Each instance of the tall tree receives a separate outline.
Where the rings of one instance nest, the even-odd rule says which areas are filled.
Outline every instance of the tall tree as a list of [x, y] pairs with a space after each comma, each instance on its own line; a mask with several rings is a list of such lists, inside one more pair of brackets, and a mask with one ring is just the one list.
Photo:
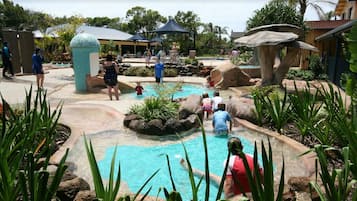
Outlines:
[[132, 34], [134, 34], [137, 32], [149, 32], [154, 30], [158, 27], [160, 23], [162, 23], [166, 22], [166, 18], [162, 16], [157, 12], [159, 11], [150, 10], [152, 9], [146, 10], [145, 8], [138, 6], [136, 6], [127, 11], [126, 16], [126, 20], [128, 21], [126, 26], [122, 26], [128, 29], [124, 30]]
[[328, 0], [288, 0], [289, 5], [294, 6], [292, 7], [297, 7], [299, 10], [300, 15], [304, 17], [307, 9], [309, 6], [313, 8], [317, 13], [320, 19], [320, 20], [324, 20], [326, 16], [325, 12], [321, 6], [321, 4], [328, 4], [332, 6], [336, 6], [336, 4], [334, 1]]
[[2, 27], [0, 27], [1, 28], [6, 27], [18, 29], [22, 29], [26, 25], [28, 17], [28, 15], [25, 11], [21, 6], [17, 4], [15, 6], [12, 1], [8, 0], [3, 0], [3, 2], [0, 7], [1, 15], [0, 13]]
[[304, 27], [304, 24], [302, 16], [292, 7], [288, 5], [282, 0], [275, 0], [270, 2], [265, 6], [261, 9], [256, 11], [255, 12], [254, 16], [250, 18], [247, 22], [247, 28], [248, 30], [252, 28], [264, 25], [273, 24], [285, 24], [283, 23], [295, 25], [300, 27]]
[[[197, 36], [199, 28], [202, 24], [198, 15], [191, 11], [184, 12], [182, 11], [178, 11], [174, 17], [175, 21], [188, 31], [190, 32], [188, 36], [187, 34], [182, 37], [180, 37], [179, 43], [180, 43], [182, 47], [181, 49], [188, 50], [186, 49], [193, 48], [195, 45]], [[191, 38], [190, 39], [190, 40], [187, 39]]]

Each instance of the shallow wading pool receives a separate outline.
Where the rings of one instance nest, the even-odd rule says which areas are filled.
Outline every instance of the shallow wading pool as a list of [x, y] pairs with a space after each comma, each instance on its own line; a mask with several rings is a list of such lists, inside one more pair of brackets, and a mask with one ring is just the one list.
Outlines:
[[[104, 179], [109, 179], [110, 164], [116, 145], [117, 147], [116, 171], [120, 162], [123, 185], [120, 192], [125, 191], [137, 192], [143, 184], [156, 170], [160, 169], [159, 172], [149, 184], [146, 189], [152, 186], [150, 196], [157, 196], [160, 187], [166, 187], [169, 191], [172, 190], [166, 159], [166, 154], [169, 156], [174, 180], [178, 191], [182, 194], [184, 200], [190, 200], [192, 194], [188, 174], [179, 164], [180, 159], [184, 156], [184, 150], [180, 140], [175, 136], [165, 137], [158, 137], [154, 139], [143, 136], [130, 131], [106, 131], [98, 133], [92, 134], [88, 136], [92, 141], [101, 173]], [[275, 181], [279, 182], [283, 154], [285, 161], [285, 178], [292, 176], [309, 176], [303, 162], [297, 157], [300, 153], [278, 140], [271, 138], [270, 140], [273, 148], [273, 152], [275, 171]], [[207, 130], [207, 137], [210, 171], [215, 174], [221, 176], [223, 172], [223, 165], [227, 152], [227, 137], [215, 137], [210, 130]], [[204, 170], [204, 158], [203, 141], [201, 132], [197, 132], [182, 138], [182, 141], [187, 149], [192, 166], [199, 169]], [[83, 177], [91, 183], [92, 181], [89, 165], [86, 159], [83, 139], [80, 139], [70, 152], [67, 161], [74, 163], [77, 168], [75, 172], [77, 175]], [[260, 141], [262, 140], [266, 143], [268, 137], [245, 129], [236, 129], [233, 134], [240, 137], [244, 145], [244, 152], [253, 154], [255, 140], [258, 144], [258, 150], [260, 150]], [[210, 200], [214, 201], [217, 191], [217, 187], [211, 184], [210, 193]], [[199, 197], [203, 199], [206, 184], [202, 183], [199, 193]], [[158, 197], [163, 197], [162, 191]]]
[[[186, 97], [193, 94], [200, 95], [204, 93], [208, 93], [210, 97], [213, 97], [213, 94], [214, 90], [212, 89], [206, 88], [205, 86], [196, 84], [192, 84], [184, 83], [181, 89], [175, 93], [174, 94], [173, 99], [182, 98]], [[144, 89], [143, 94], [143, 95], [138, 96], [137, 97], [136, 92], [128, 94], [136, 99], [143, 99], [147, 97], [157, 96], [157, 94], [155, 91], [155, 87], [158, 85], [155, 83], [141, 83]], [[173, 83], [164, 83], [170, 86], [174, 87], [176, 85]]]

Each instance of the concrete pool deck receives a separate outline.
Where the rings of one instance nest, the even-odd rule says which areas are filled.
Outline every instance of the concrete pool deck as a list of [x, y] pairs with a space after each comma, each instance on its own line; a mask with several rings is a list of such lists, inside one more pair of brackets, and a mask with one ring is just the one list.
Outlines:
[[[129, 135], [133, 132], [123, 126], [123, 119], [130, 106], [141, 101], [133, 101], [133, 99], [126, 99], [125, 96], [121, 96], [119, 101], [110, 101], [107, 94], [102, 91], [98, 93], [77, 93], [75, 90], [73, 72], [73, 68], [60, 68], [56, 69], [48, 69], [45, 75], [45, 81], [44, 85], [47, 92], [47, 96], [53, 110], [59, 103], [63, 103], [62, 114], [59, 122], [68, 125], [71, 129], [71, 136], [55, 155], [50, 160], [55, 163], [59, 161], [67, 148], [72, 149], [81, 138], [83, 134], [91, 135], [100, 133], [104, 131], [121, 131], [125, 134]], [[36, 89], [35, 75], [21, 75], [11, 79], [0, 78], [0, 91], [2, 96], [11, 104], [22, 104], [25, 99], [25, 90], [29, 90], [31, 85]], [[284, 139], [272, 131], [270, 136], [291, 146], [300, 153], [307, 151], [308, 148], [288, 138]], [[201, 84], [206, 82], [205, 78], [199, 77], [176, 77], [174, 78], [164, 78], [165, 81], [181, 81], [191, 83]], [[154, 82], [154, 77], [135, 77], [119, 76], [118, 79], [125, 82], [134, 82], [138, 81], [147, 82]], [[312, 172], [315, 162], [313, 158], [305, 158], [304, 161], [307, 171]], [[250, 126], [249, 122], [238, 120], [242, 125], [258, 132], [268, 133], [271, 131], [266, 131], [256, 127]], [[234, 90], [228, 90], [224, 95], [225, 98], [230, 94], [238, 96], [241, 95], [240, 89], [234, 88]], [[212, 129], [210, 121], [204, 121], [205, 130], [211, 131]], [[82, 157], [86, 154], [81, 152], [82, 156], [80, 162], [86, 167], [88, 165], [86, 157]], [[83, 172], [90, 173], [89, 169], [84, 168]], [[129, 137], [127, 140], [133, 139]]]

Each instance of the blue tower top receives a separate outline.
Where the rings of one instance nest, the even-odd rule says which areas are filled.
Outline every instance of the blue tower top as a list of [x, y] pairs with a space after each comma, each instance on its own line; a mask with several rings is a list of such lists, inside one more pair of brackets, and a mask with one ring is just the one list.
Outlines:
[[73, 37], [70, 43], [70, 47], [73, 48], [95, 47], [98, 48], [100, 47], [100, 43], [99, 42], [95, 36], [87, 33], [80, 33]]

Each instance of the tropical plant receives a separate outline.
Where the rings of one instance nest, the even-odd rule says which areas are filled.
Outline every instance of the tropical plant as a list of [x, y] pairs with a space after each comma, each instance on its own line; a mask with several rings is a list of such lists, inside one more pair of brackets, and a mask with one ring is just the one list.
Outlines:
[[315, 75], [317, 76], [321, 74], [325, 73], [325, 70], [323, 65], [321, 61], [321, 58], [317, 55], [312, 55], [308, 57], [309, 63], [308, 69], [312, 71], [314, 74]]
[[279, 93], [280, 92], [274, 91], [268, 95], [263, 103], [265, 106], [268, 118], [269, 118], [279, 133], [282, 133], [282, 129], [290, 119], [290, 109], [291, 105], [289, 101], [288, 103], [287, 96], [287, 92], [285, 87], [285, 91], [282, 99], [280, 98]]
[[303, 91], [299, 91], [294, 81], [295, 93], [293, 94], [289, 94], [289, 99], [291, 103], [291, 111], [292, 111], [291, 115], [295, 123], [300, 132], [301, 136], [301, 142], [304, 142], [304, 138], [308, 135], [312, 135], [311, 134], [312, 129], [316, 126], [320, 119], [318, 115], [321, 108], [322, 104], [318, 103], [318, 96], [319, 92], [317, 91], [313, 94], [311, 94], [310, 86], [308, 82], [306, 82], [307, 85]]
[[317, 13], [321, 21], [322, 20], [329, 20], [331, 18], [328, 18], [326, 19], [326, 14], [323, 9], [321, 5], [322, 4], [328, 4], [332, 6], [336, 6], [336, 2], [327, 0], [288, 0], [288, 4], [295, 7], [299, 6], [299, 11], [301, 16], [304, 17], [306, 10], [309, 6], [313, 8]]
[[52, 177], [47, 170], [47, 162], [41, 170], [36, 169], [37, 162], [35, 156], [34, 158], [34, 153], [27, 153], [25, 157], [27, 161], [25, 165], [27, 168], [19, 172], [19, 184], [21, 188], [21, 200], [28, 201], [52, 201], [55, 196], [60, 183], [66, 169], [67, 169], [67, 165], [65, 165], [65, 161], [67, 157], [68, 153], [68, 148], [65, 154], [58, 165], [56, 171]]
[[[3, 108], [2, 108], [0, 128], [1, 132], [0, 139], [0, 200], [9, 201], [18, 199], [35, 201], [44, 200], [51, 200], [54, 196], [66, 166], [63, 164], [66, 158], [67, 154], [63, 157], [61, 162], [57, 169], [54, 177], [50, 181], [48, 178], [48, 172], [46, 171], [50, 156], [53, 154], [55, 148], [54, 144], [56, 132], [55, 131], [60, 114], [60, 105], [55, 111], [51, 111], [50, 107], [46, 99], [46, 92], [38, 91], [33, 101], [32, 96], [32, 86], [28, 92], [26, 92], [26, 97], [22, 112], [16, 112], [2, 97]], [[39, 162], [40, 158], [44, 158], [46, 161], [39, 166]]]
[[335, 145], [342, 147], [347, 146], [349, 142], [348, 136], [354, 136], [356, 131], [357, 125], [354, 124], [356, 120], [357, 116], [350, 116], [349, 108], [346, 108], [346, 104], [341, 94], [340, 89], [335, 90], [332, 84], [328, 84], [329, 88], [328, 89], [322, 88], [321, 92], [323, 99], [323, 104], [324, 102], [323, 109], [327, 112], [326, 123], [330, 129], [332, 135], [335, 140]]
[[265, 114], [266, 108], [263, 106], [265, 106], [264, 102], [265, 103], [263, 91], [259, 89], [257, 89], [252, 92], [252, 96], [254, 101], [255, 110], [254, 111], [255, 116], [257, 120], [258, 125], [262, 126], [266, 115]]
[[350, 150], [347, 146], [342, 149], [343, 160], [344, 164], [342, 168], [333, 169], [331, 173], [329, 172], [328, 163], [325, 153], [326, 150], [330, 150], [333, 148], [325, 148], [321, 145], [316, 145], [314, 149], [315, 153], [316, 153], [318, 158], [321, 171], [319, 175], [322, 181], [323, 186], [325, 190], [323, 191], [321, 187], [316, 182], [310, 182], [313, 187], [319, 195], [320, 199], [323, 201], [347, 200], [350, 193], [352, 194], [352, 200], [357, 200], [357, 191], [355, 191], [354, 186], [357, 182], [357, 179], [350, 179], [350, 169], [353, 164], [350, 162], [351, 156]]
[[261, 9], [256, 11], [255, 12], [254, 16], [250, 18], [247, 22], [247, 28], [248, 30], [259, 26], [273, 24], [290, 24], [295, 25], [299, 27], [304, 27], [303, 17], [297, 13], [295, 9], [289, 6], [285, 3], [280, 1], [271, 1], [265, 6]]

